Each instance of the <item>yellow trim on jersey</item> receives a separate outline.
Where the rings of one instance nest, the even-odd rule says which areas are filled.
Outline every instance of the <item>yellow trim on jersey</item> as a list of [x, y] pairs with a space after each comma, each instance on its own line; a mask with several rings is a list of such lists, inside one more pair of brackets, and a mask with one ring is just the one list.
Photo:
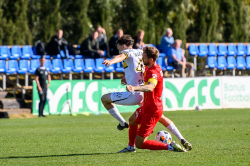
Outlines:
[[123, 52], [124, 55], [125, 53], [126, 58], [125, 59], [129, 58], [128, 57], [127, 53]]
[[123, 67], [124, 69], [128, 67], [127, 63], [124, 61], [123, 62]]
[[149, 78], [148, 81], [149, 82], [153, 83], [155, 86], [155, 88], [158, 82], [155, 78]]

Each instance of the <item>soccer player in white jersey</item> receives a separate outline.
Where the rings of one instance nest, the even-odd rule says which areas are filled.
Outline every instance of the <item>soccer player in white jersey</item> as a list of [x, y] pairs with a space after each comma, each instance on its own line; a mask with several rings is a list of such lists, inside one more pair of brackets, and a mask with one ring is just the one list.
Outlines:
[[[122, 80], [126, 80], [127, 84], [134, 85], [134, 86], [143, 85], [143, 70], [142, 53], [143, 53], [141, 49], [132, 49], [132, 47], [134, 43], [134, 41], [130, 35], [123, 35], [117, 42], [117, 47], [120, 53], [120, 55], [115, 56], [113, 59], [109, 60], [104, 60], [103, 64], [107, 66], [123, 61], [123, 65], [125, 74], [125, 79]], [[139, 105], [143, 100], [143, 93], [141, 92], [129, 92], [125, 91], [127, 92], [118, 92], [110, 93], [103, 95], [101, 99], [104, 106], [113, 117], [117, 119], [120, 123], [117, 127], [120, 130], [122, 130], [129, 127], [127, 122], [125, 120], [120, 114], [117, 108], [114, 104], [123, 105]]]
[[[133, 38], [129, 35], [123, 35], [117, 42], [117, 46], [120, 54], [116, 56], [110, 60], [104, 60], [103, 63], [107, 66], [123, 61], [123, 65], [125, 74], [125, 78], [121, 79], [123, 84], [124, 82], [129, 85], [136, 86], [144, 85], [144, 77], [143, 75], [144, 71], [144, 67], [142, 59], [143, 50], [139, 49], [132, 49], [134, 42]], [[122, 130], [129, 127], [129, 125], [119, 112], [115, 104], [122, 105], [140, 105], [143, 100], [143, 92], [138, 91], [132, 92], [125, 91], [127, 92], [116, 92], [110, 93], [103, 95], [101, 99], [104, 106], [108, 111], [111, 115], [119, 121], [119, 125], [117, 126], [118, 130]], [[185, 148], [191, 150], [193, 146], [187, 141], [186, 141], [172, 121], [167, 118], [163, 115], [159, 121], [161, 123], [173, 134], [178, 138]]]

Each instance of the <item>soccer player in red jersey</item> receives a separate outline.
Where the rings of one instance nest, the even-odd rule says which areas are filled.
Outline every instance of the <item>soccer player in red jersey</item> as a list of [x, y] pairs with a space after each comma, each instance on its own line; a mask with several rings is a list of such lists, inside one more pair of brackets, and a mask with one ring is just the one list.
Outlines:
[[[131, 116], [129, 120], [129, 146], [133, 147], [134, 145], [139, 149], [162, 150], [169, 150], [182, 152], [186, 152], [186, 149], [182, 147], [177, 143], [174, 140], [170, 145], [158, 142], [154, 140], [147, 140], [148, 136], [152, 133], [155, 126], [158, 121], [159, 121], [163, 114], [163, 107], [161, 98], [163, 89], [163, 75], [161, 67], [155, 62], [159, 56], [159, 51], [154, 47], [150, 47], [148, 46], [143, 48], [143, 62], [145, 66], [144, 79], [144, 86], [135, 86], [127, 85], [126, 89], [131, 92], [136, 91], [140, 91], [144, 92], [144, 96], [143, 105], [136, 110]], [[125, 148], [117, 153], [131, 152], [135, 152], [135, 149], [131, 149]]]

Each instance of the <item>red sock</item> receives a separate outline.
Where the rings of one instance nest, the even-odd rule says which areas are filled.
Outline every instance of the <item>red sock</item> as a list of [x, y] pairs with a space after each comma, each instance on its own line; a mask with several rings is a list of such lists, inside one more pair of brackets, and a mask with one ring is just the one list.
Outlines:
[[129, 125], [129, 144], [127, 145], [132, 146], [134, 147], [135, 145], [135, 140], [136, 138], [138, 125], [134, 126]]
[[153, 140], [146, 140], [142, 145], [141, 149], [157, 150], [168, 150], [168, 144], [161, 143]]

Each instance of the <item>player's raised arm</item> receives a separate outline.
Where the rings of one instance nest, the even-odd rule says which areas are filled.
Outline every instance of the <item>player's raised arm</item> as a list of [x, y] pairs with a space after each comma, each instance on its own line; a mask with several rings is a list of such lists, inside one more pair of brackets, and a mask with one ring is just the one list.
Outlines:
[[126, 90], [129, 91], [135, 91], [148, 92], [152, 92], [156, 85], [154, 83], [150, 82], [149, 81], [148, 85], [139, 86], [135, 86], [127, 85]]
[[108, 67], [109, 66], [116, 63], [120, 62], [126, 59], [126, 55], [123, 53], [121, 54], [116, 56], [112, 59], [111, 60], [107, 60], [107, 59], [103, 61], [103, 64]]

